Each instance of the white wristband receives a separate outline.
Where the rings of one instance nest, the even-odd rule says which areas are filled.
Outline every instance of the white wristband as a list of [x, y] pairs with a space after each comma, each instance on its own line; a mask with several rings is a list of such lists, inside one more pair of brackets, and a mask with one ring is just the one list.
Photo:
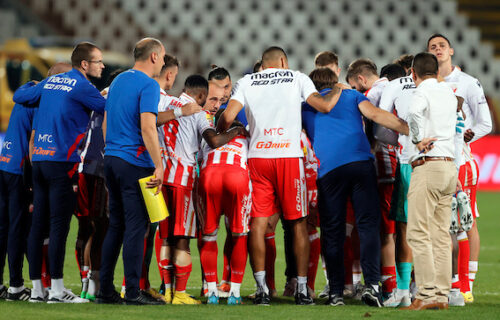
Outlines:
[[182, 111], [183, 110], [179, 107], [178, 107], [174, 109], [174, 116], [176, 119], [181, 117], [183, 116]]

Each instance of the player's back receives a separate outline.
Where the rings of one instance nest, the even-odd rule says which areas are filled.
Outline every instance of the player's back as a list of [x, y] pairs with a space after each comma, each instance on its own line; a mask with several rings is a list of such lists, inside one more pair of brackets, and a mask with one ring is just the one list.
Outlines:
[[250, 146], [249, 157], [264, 158], [276, 158], [301, 157], [300, 141], [301, 123], [301, 103], [307, 99], [309, 95], [316, 91], [311, 81], [306, 75], [299, 72], [285, 69], [268, 68], [260, 72], [247, 75], [238, 82], [234, 93], [231, 99], [237, 100], [244, 106], [249, 126], [250, 136]]
[[202, 169], [208, 166], [236, 166], [245, 169], [247, 168], [248, 146], [248, 141], [246, 137], [242, 136], [237, 136], [231, 140], [231, 141], [224, 145], [215, 149], [210, 148], [206, 142], [202, 142], [203, 148], [203, 156]]

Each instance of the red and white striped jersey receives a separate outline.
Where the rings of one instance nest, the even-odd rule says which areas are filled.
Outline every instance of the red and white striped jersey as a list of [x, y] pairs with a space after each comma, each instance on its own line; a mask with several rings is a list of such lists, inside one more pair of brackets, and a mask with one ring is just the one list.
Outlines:
[[247, 169], [248, 147], [248, 139], [244, 136], [237, 136], [230, 141], [226, 144], [218, 148], [214, 149], [210, 148], [206, 142], [202, 142], [203, 148], [203, 160], [201, 168], [203, 169], [208, 166], [238, 166], [246, 170]]
[[304, 153], [304, 166], [306, 177], [306, 179], [312, 176], [317, 176], [318, 168], [320, 163], [316, 156], [311, 144], [305, 132], [303, 130], [300, 137], [301, 139], [301, 147]]
[[[200, 148], [203, 132], [208, 129], [213, 128], [207, 119], [206, 112], [203, 111], [189, 116], [184, 116], [166, 123], [163, 127], [163, 136], [165, 147], [163, 154], [165, 172], [163, 184], [168, 185], [177, 186], [189, 188], [193, 188], [195, 175], [196, 155]], [[197, 102], [187, 94], [183, 93], [179, 98], [171, 97], [171, 100], [166, 109], [180, 108], [186, 103]]]

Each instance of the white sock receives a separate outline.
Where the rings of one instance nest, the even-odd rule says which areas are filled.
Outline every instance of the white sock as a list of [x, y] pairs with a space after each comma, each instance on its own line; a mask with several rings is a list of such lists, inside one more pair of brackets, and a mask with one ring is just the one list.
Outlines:
[[12, 286], [8, 288], [8, 293], [15, 294], [20, 292], [24, 290], [25, 289], [24, 285], [19, 286], [21, 287], [12, 287]]
[[211, 296], [212, 294], [216, 294], [214, 295], [218, 296], [217, 283], [215, 282], [207, 282], [208, 290], [208, 295]]
[[56, 294], [62, 293], [64, 289], [64, 285], [63, 280], [62, 278], [58, 279], [51, 279], [51, 290]]
[[0, 284], [0, 289], [3, 289], [5, 286], [2, 284]]
[[237, 283], [231, 282], [230, 293], [229, 291], [229, 296], [231, 296], [231, 294], [235, 297], [237, 298], [240, 297], [240, 293], [241, 283]]
[[256, 281], [257, 285], [257, 293], [264, 292], [269, 295], [269, 291], [266, 284], [266, 272], [264, 271], [254, 272], [254, 277]]
[[121, 290], [121, 292], [125, 293], [126, 289], [126, 288], [127, 287], [122, 285]]
[[470, 290], [472, 293], [473, 287], [473, 285], [475, 280], [476, 274], [478, 270], [478, 261], [469, 261], [469, 280]]
[[37, 279], [39, 280], [32, 280], [32, 284], [33, 288], [32, 293], [32, 297], [38, 296], [39, 297], [44, 297], [44, 288], [41, 279]]
[[411, 295], [410, 294], [409, 289], [399, 289], [399, 287], [396, 291], [397, 298], [398, 297], [402, 297]]
[[99, 279], [99, 271], [90, 271], [89, 274], [89, 282], [88, 289], [87, 291], [89, 295], [95, 296], [98, 291]]
[[301, 293], [307, 296], [307, 276], [303, 277], [304, 276], [298, 276], [297, 279], [297, 289], [298, 293]]

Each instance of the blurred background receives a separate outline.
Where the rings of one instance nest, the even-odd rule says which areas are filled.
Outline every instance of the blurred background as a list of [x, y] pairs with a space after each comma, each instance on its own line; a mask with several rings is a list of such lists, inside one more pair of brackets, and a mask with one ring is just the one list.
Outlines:
[[[92, 41], [104, 50], [105, 71], [101, 80], [93, 79], [97, 88], [104, 88], [109, 73], [118, 68], [129, 68], [132, 64], [132, 49], [136, 41], [147, 35], [161, 39], [168, 52], [177, 56], [182, 64], [173, 94], [179, 93], [185, 78], [195, 72], [207, 76], [212, 64], [228, 68], [234, 82], [250, 70], [265, 48], [274, 45], [282, 46], [288, 54], [290, 67], [308, 74], [314, 67], [313, 58], [319, 51], [330, 50], [339, 54], [339, 66], [345, 71], [349, 63], [357, 58], [366, 57], [372, 59], [379, 69], [405, 53], [415, 54], [426, 49], [426, 41], [431, 34], [438, 32], [447, 36], [455, 50], [453, 62], [466, 72], [479, 79], [487, 96], [493, 121], [493, 133], [500, 134], [500, 0], [246, 0], [0, 0], [0, 132], [5, 132], [13, 104], [11, 95], [22, 84], [32, 79], [42, 80], [52, 64], [59, 61], [69, 61], [73, 45], [82, 40]], [[500, 137], [493, 134], [474, 143], [473, 149], [480, 166], [481, 175], [479, 187], [483, 190], [500, 190]], [[346, 72], [342, 72], [340, 79], [344, 80]]]

